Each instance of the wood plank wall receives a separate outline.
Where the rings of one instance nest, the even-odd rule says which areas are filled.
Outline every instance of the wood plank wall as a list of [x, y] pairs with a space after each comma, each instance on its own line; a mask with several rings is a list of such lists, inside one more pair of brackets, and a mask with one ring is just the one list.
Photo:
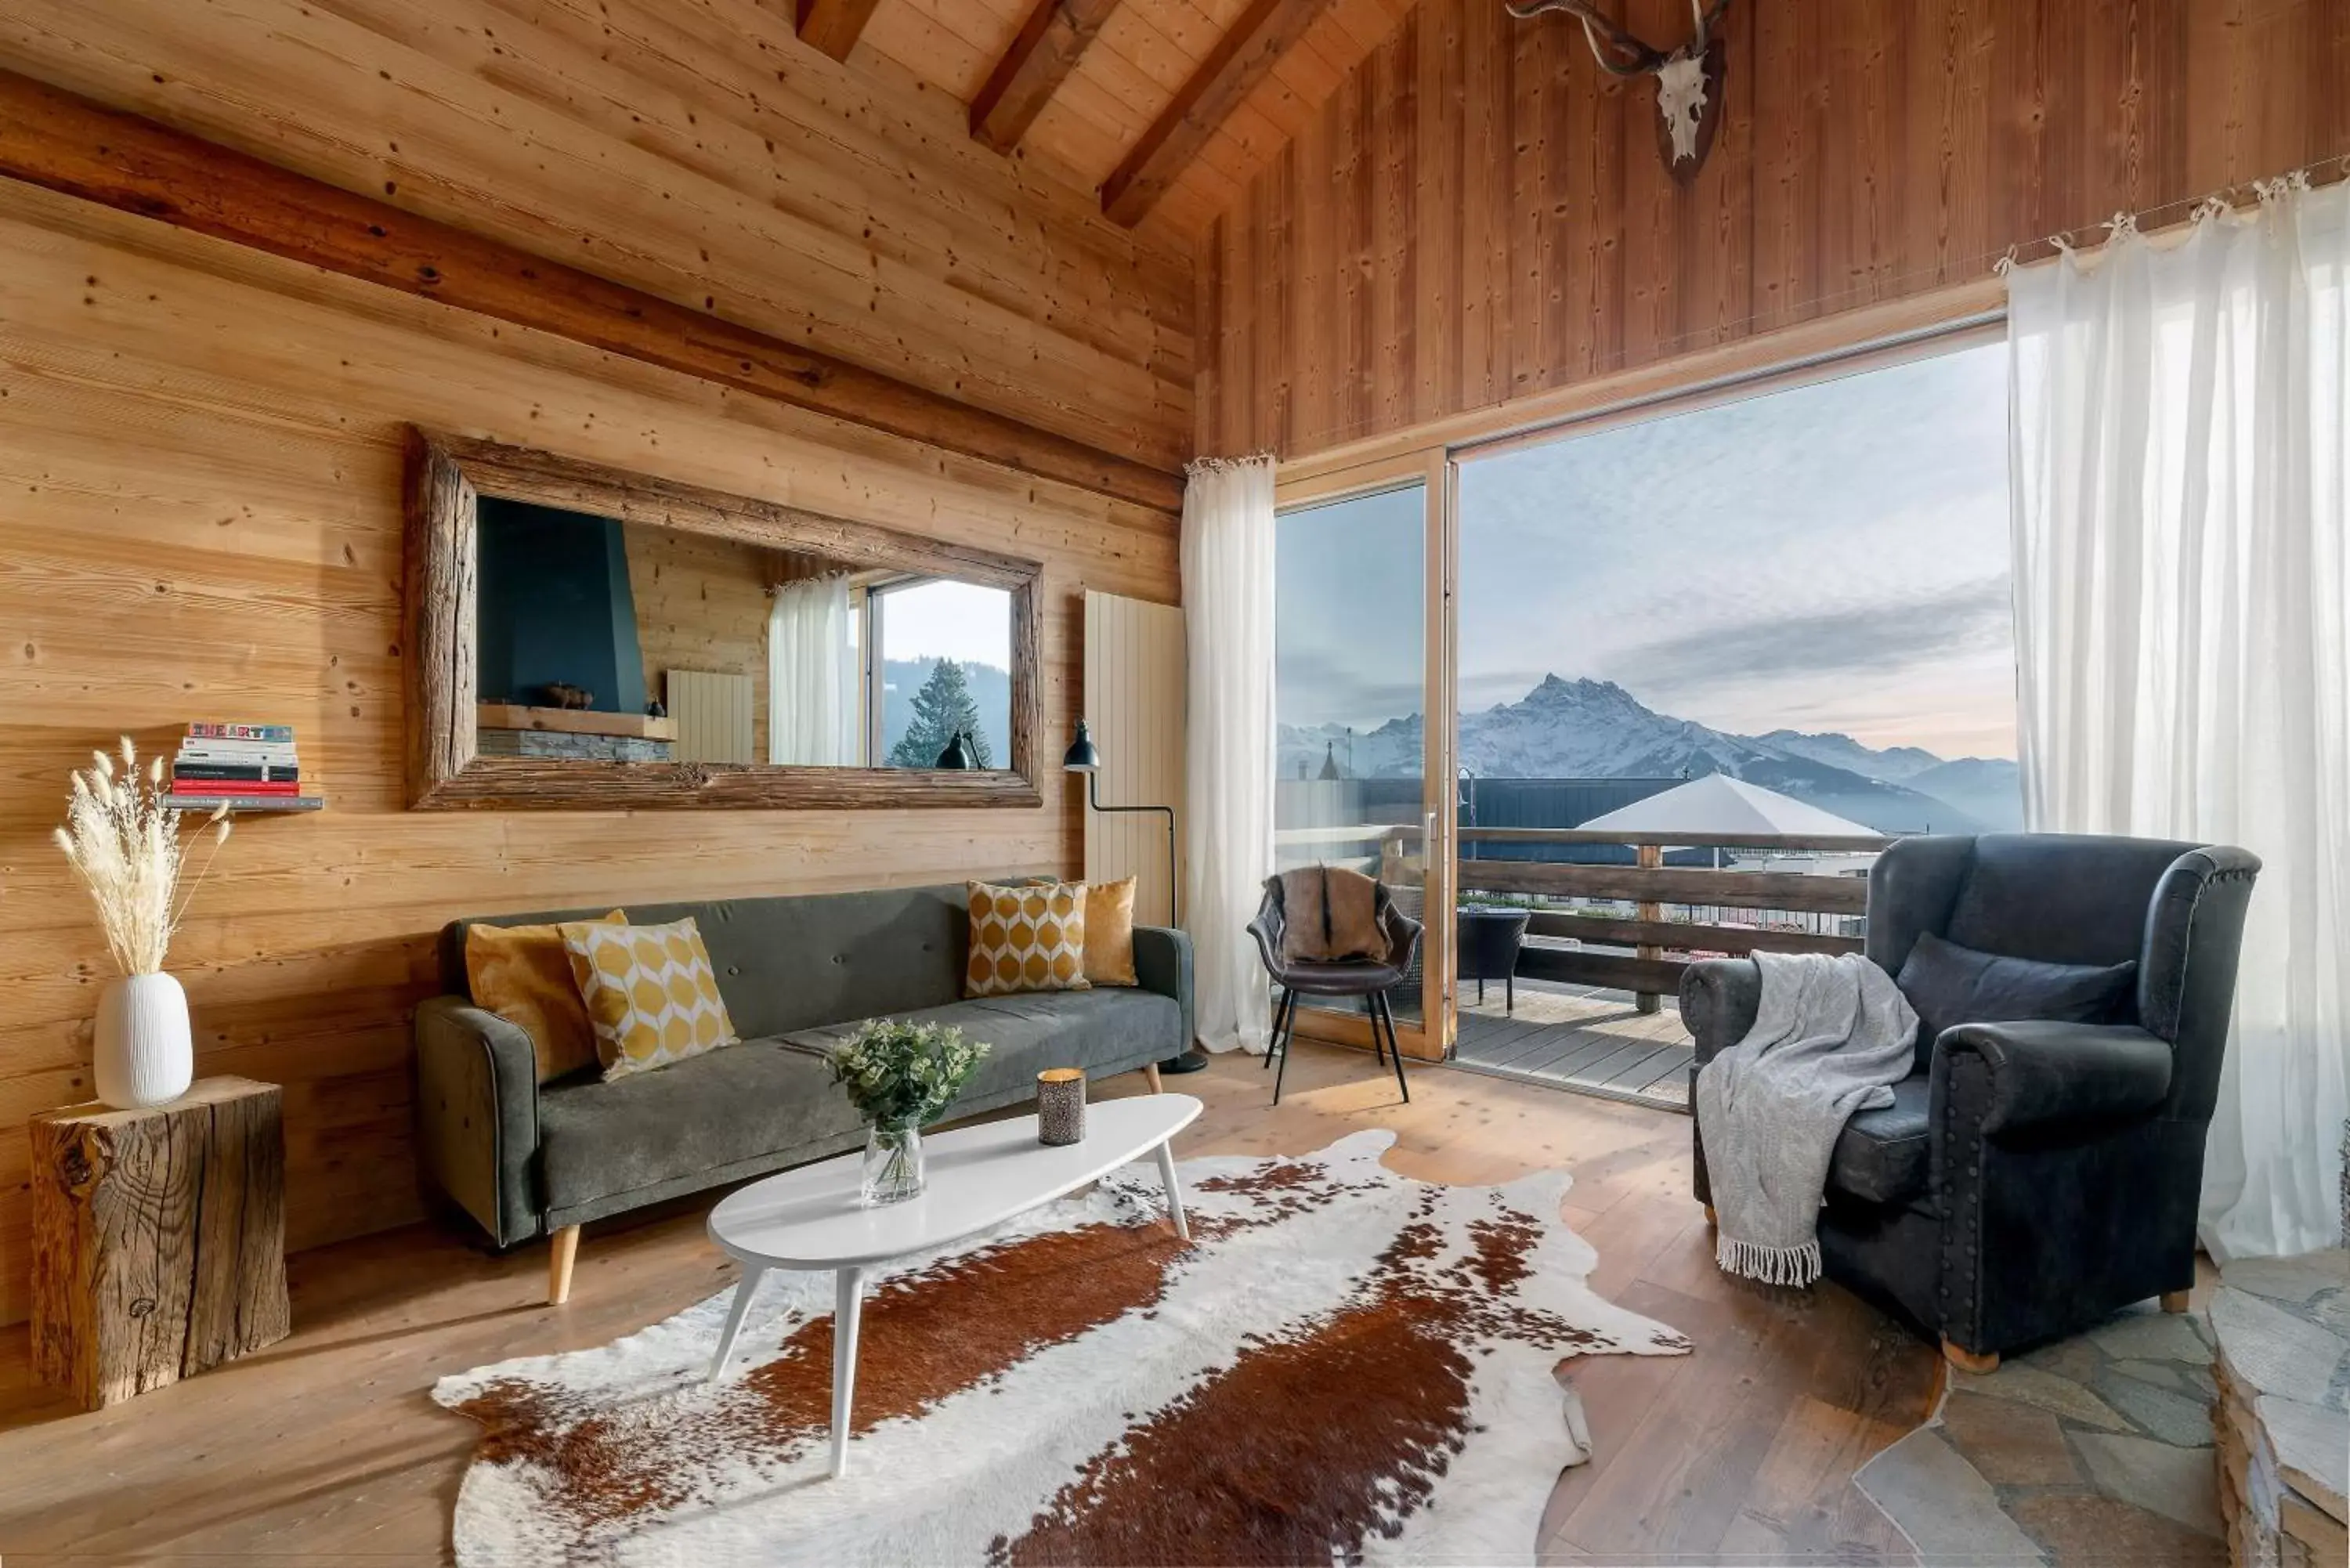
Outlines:
[[[1202, 238], [1198, 445], [1211, 454], [1269, 449], [1295, 457], [1838, 312], [1980, 277], [2011, 245], [2350, 152], [2350, 6], [2334, 0], [1732, 0], [1726, 118], [1709, 161], [1690, 189], [1676, 187], [1654, 152], [1654, 88], [1602, 78], [1570, 20], [1513, 21], [1492, 0], [1423, 0]], [[1650, 41], [1679, 42], [1690, 26], [1686, 0], [1627, 0], [1627, 23]]]
[[[411, 1153], [411, 1009], [436, 989], [432, 933], [458, 913], [913, 883], [1080, 867], [1080, 800], [1052, 773], [1042, 810], [853, 813], [442, 814], [405, 811], [401, 786], [400, 431], [410, 421], [834, 512], [1044, 560], [1044, 748], [1055, 759], [1077, 712], [1084, 589], [1170, 601], [1178, 595], [1173, 519], [49, 192], [0, 182], [0, 1323], [26, 1311], [26, 1116], [88, 1096], [89, 1017], [108, 965], [84, 899], [49, 842], [71, 767], [121, 732], [159, 749], [191, 718], [291, 722], [329, 808], [316, 818], [248, 819], [223, 852], [172, 950], [193, 1006], [200, 1068], [285, 1085], [291, 1242], [298, 1248], [409, 1220], [421, 1212]], [[963, 127], [910, 125], [746, 0], [459, 0], [212, 5], [30, 0], [0, 15], [0, 61], [282, 161], [615, 272], [674, 296], [714, 296], [759, 324], [1003, 408], [1163, 459], [1188, 445], [1189, 268], [1111, 233], [1010, 164], [975, 172]]]
[[1189, 454], [1191, 261], [1180, 246], [1129, 234], [1103, 219], [1092, 192], [972, 143], [960, 109], [939, 95], [895, 91], [798, 42], [785, 7], [747, 0], [13, 0], [0, 10], [0, 64], [337, 184], [1142, 461], [1170, 467]]

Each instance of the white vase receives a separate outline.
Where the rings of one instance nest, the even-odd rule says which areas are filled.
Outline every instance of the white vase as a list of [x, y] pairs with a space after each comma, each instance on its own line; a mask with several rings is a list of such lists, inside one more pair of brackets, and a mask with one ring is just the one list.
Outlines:
[[98, 1098], [118, 1110], [143, 1108], [167, 1104], [186, 1093], [192, 1080], [192, 1040], [185, 993], [179, 981], [168, 973], [125, 976], [109, 983], [99, 996], [95, 1027], [94, 1072]]

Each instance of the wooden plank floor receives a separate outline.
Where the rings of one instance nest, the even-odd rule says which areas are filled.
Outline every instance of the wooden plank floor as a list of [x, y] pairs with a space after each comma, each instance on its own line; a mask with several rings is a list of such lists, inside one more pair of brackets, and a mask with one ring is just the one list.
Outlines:
[[[1683, 1117], [1441, 1067], [1415, 1066], [1409, 1107], [1363, 1053], [1300, 1042], [1279, 1110], [1254, 1061], [1228, 1058], [1179, 1084], [1208, 1103], [1206, 1114], [1178, 1141], [1180, 1154], [1308, 1152], [1363, 1127], [1395, 1129], [1394, 1168], [1424, 1179], [1488, 1183], [1560, 1165], [1575, 1174], [1563, 1215], [1599, 1254], [1592, 1284], [1604, 1296], [1685, 1330], [1697, 1344], [1690, 1356], [1571, 1358], [1559, 1372], [1581, 1394], [1596, 1443], [1594, 1461], [1563, 1476], [1537, 1527], [1544, 1562], [1915, 1563], [1897, 1532], [1847, 1484], [1853, 1468], [1926, 1417], [1940, 1363], [1930, 1348], [1833, 1285], [1796, 1293], [1731, 1282], [1712, 1267], [1709, 1231], [1688, 1191], [1689, 1122]], [[630, 1225], [589, 1228], [567, 1306], [544, 1306], [545, 1248], [495, 1257], [423, 1226], [309, 1251], [293, 1260], [294, 1335], [255, 1356], [103, 1412], [81, 1414], [30, 1382], [24, 1325], [0, 1330], [0, 1552], [9, 1566], [56, 1560], [111, 1563], [137, 1555], [232, 1563], [424, 1564], [448, 1561], [451, 1509], [477, 1428], [429, 1401], [434, 1378], [499, 1358], [602, 1344], [731, 1286], [734, 1271], [702, 1233], [709, 1196]], [[1132, 1075], [1099, 1087], [1104, 1095], [1140, 1091]]]
[[1672, 999], [1666, 999], [1657, 1013], [1639, 1014], [1630, 992], [1521, 978], [1515, 981], [1515, 1008], [1509, 1010], [1503, 983], [1487, 981], [1481, 1002], [1475, 981], [1462, 981], [1454, 1060], [1462, 1067], [1575, 1089], [1584, 1094], [1687, 1112], [1693, 1047]]

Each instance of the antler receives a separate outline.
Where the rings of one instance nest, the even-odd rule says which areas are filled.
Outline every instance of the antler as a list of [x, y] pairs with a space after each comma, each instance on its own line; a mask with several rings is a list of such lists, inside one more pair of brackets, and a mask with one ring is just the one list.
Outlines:
[[1691, 0], [1695, 24], [1694, 37], [1687, 51], [1693, 57], [1701, 58], [1707, 51], [1711, 27], [1728, 9], [1730, 0], [1716, 0], [1709, 9], [1701, 0]]
[[[1592, 0], [1505, 0], [1505, 8], [1514, 18], [1528, 19], [1549, 11], [1564, 11], [1581, 21], [1593, 55], [1602, 68], [1616, 76], [1628, 78], [1650, 74], [1664, 65], [1668, 57], [1598, 14]], [[1612, 49], [1631, 63], [1624, 64], [1610, 58], [1607, 50]], [[1693, 5], [1701, 5], [1702, 0], [1692, 0]]]

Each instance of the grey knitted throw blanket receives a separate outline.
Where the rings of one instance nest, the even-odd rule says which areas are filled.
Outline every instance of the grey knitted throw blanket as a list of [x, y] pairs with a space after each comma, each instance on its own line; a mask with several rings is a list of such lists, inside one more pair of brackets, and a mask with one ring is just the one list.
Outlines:
[[1851, 1114], [1892, 1104], [1890, 1086], [1912, 1072], [1917, 1016], [1885, 971], [1861, 955], [1756, 955], [1762, 980], [1757, 1020], [1744, 1037], [1703, 1065], [1697, 1080], [1697, 1113], [1717, 1221], [1717, 1263], [1723, 1271], [1775, 1284], [1807, 1285], [1821, 1272], [1816, 1221], [1835, 1145]]

